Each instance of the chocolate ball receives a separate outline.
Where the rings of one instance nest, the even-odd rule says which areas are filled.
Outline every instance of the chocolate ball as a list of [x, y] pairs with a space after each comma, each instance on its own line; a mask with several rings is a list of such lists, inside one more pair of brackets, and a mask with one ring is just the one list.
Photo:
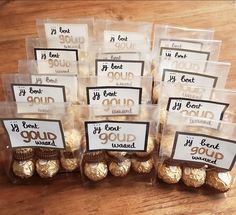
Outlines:
[[95, 163], [85, 163], [84, 168], [84, 172], [85, 176], [88, 176], [86, 177], [93, 181], [99, 181], [103, 179], [107, 176], [108, 172], [108, 168], [106, 163], [104, 162], [99, 162]]
[[207, 184], [211, 187], [221, 192], [225, 192], [229, 190], [231, 186], [233, 181], [230, 172], [218, 172], [211, 170], [212, 171], [207, 171], [207, 173], [206, 184]]
[[79, 159], [77, 158], [67, 158], [61, 157], [60, 162], [61, 160], [61, 165], [66, 171], [71, 172], [75, 170], [75, 169], [79, 167]]
[[73, 152], [79, 149], [81, 144], [82, 135], [81, 134], [78, 130], [74, 129], [69, 129], [71, 130], [67, 130], [64, 132], [65, 142], [65, 151]]
[[41, 176], [39, 177], [45, 178], [49, 178], [54, 176], [59, 170], [59, 161], [57, 160], [48, 160], [40, 159], [36, 161], [36, 169], [37, 173]]
[[153, 103], [156, 104], [158, 103], [158, 92], [159, 88], [158, 90], [159, 86], [160, 85], [157, 85], [153, 87], [152, 95]]
[[140, 161], [136, 159], [132, 159], [132, 167], [135, 172], [143, 174], [142, 173], [146, 174], [144, 173], [150, 173], [153, 167], [153, 159], [150, 159], [146, 161]]
[[158, 175], [158, 179], [159, 178], [166, 183], [171, 184], [173, 184], [178, 183], [181, 178], [182, 174], [182, 170], [180, 166], [172, 165], [168, 165], [164, 163], [160, 164], [158, 164], [157, 171]]
[[28, 178], [32, 176], [33, 176], [33, 175], [35, 171], [35, 166], [33, 161], [32, 160], [20, 161], [14, 160], [13, 165], [13, 173], [17, 176], [21, 178]]
[[129, 173], [131, 165], [131, 163], [130, 159], [124, 159], [123, 161], [117, 162], [114, 161], [110, 163], [109, 168], [109, 170], [113, 176], [119, 177], [123, 177], [127, 175]]
[[182, 180], [186, 186], [193, 187], [197, 188], [198, 187], [202, 186], [205, 182], [206, 176], [206, 172], [205, 168], [197, 168], [183, 167], [182, 178]]

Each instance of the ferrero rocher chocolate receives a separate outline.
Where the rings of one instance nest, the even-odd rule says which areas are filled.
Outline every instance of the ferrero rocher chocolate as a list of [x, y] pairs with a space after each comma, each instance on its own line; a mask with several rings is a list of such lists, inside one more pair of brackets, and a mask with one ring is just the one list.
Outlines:
[[164, 163], [160, 164], [158, 164], [157, 171], [158, 175], [158, 179], [159, 178], [166, 183], [171, 184], [173, 184], [178, 183], [181, 178], [182, 174], [182, 170], [180, 166], [172, 165], [168, 165]]
[[129, 173], [131, 165], [131, 163], [130, 159], [125, 159], [122, 161], [118, 162], [112, 161], [109, 166], [109, 170], [113, 176], [119, 177], [123, 177], [127, 175]]
[[32, 160], [20, 161], [15, 160], [13, 163], [13, 173], [17, 176], [21, 178], [28, 178], [32, 176], [33, 176], [34, 172], [35, 172], [35, 168], [34, 163]]
[[143, 174], [148, 173], [150, 173], [153, 167], [153, 159], [150, 159], [146, 161], [140, 161], [136, 159], [132, 159], [132, 167], [135, 172]]
[[146, 152], [137, 152], [136, 155], [140, 157], [144, 157], [148, 156], [152, 151], [153, 153], [153, 151], [155, 147], [156, 141], [154, 137], [149, 136], [147, 146], [147, 148]]
[[108, 151], [108, 153], [107, 151], [108, 155], [118, 158], [124, 157], [127, 153], [127, 152], [113, 151]]
[[93, 181], [99, 181], [103, 179], [107, 176], [108, 172], [108, 168], [106, 163], [104, 162], [98, 162], [96, 163], [85, 163], [84, 168], [84, 173], [86, 177]]
[[57, 160], [48, 160], [40, 159], [36, 161], [36, 169], [37, 173], [41, 176], [40, 177], [44, 178], [48, 178], [52, 177], [58, 172], [59, 168], [59, 161]]
[[34, 152], [33, 148], [17, 148], [13, 150], [13, 155], [15, 159], [21, 161], [25, 160], [29, 160], [33, 157], [34, 153]]
[[184, 184], [190, 187], [194, 187], [196, 188], [201, 186], [205, 183], [206, 175], [206, 170], [203, 168], [197, 168], [183, 167], [182, 178], [182, 182], [183, 180]]
[[24, 152], [24, 154], [29, 153], [33, 153], [33, 148], [16, 148], [15, 151], [15, 153], [19, 154], [19, 153], [23, 154]]
[[207, 171], [207, 173], [206, 184], [207, 184], [211, 187], [221, 192], [225, 192], [229, 190], [231, 186], [233, 181], [230, 172], [218, 172], [214, 171], [210, 170], [212, 171]]
[[61, 157], [60, 162], [61, 160], [61, 166], [66, 170], [70, 172], [74, 171], [77, 167], [78, 169], [79, 163], [79, 159], [77, 158], [67, 158]]
[[78, 130], [74, 129], [69, 129], [71, 130], [67, 130], [64, 132], [65, 140], [65, 151], [73, 152], [79, 149], [80, 147], [81, 140], [82, 136], [80, 132]]

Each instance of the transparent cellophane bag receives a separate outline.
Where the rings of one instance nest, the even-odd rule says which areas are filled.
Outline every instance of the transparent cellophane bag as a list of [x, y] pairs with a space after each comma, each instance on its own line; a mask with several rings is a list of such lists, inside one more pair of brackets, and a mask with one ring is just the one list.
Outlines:
[[122, 78], [120, 80], [116, 80], [114, 77], [100, 76], [95, 76], [85, 77], [79, 76], [78, 79], [78, 96], [79, 100], [78, 100], [80, 104], [88, 104], [88, 89], [91, 88], [104, 88], [106, 87], [111, 89], [114, 88], [125, 88], [127, 91], [127, 96], [129, 95], [129, 91], [127, 90], [134, 88], [140, 88], [141, 92], [141, 104], [146, 104], [151, 103], [152, 83], [152, 76], [133, 76], [132, 79], [126, 79], [126, 80]]
[[[125, 184], [129, 181], [152, 184], [155, 179], [155, 172], [153, 167], [154, 157], [157, 153], [159, 146], [159, 142], [156, 129], [158, 125], [158, 120], [157, 116], [158, 110], [157, 106], [153, 105], [137, 105], [138, 113], [133, 115], [125, 114], [127, 115], [109, 115], [105, 116], [97, 115], [100, 109], [104, 107], [96, 105], [97, 106], [90, 105], [90, 112], [89, 116], [85, 122], [85, 132], [84, 145], [86, 145], [83, 152], [83, 156], [81, 164], [81, 173], [83, 181], [86, 185], [93, 184], [108, 183], [112, 181]], [[91, 129], [96, 130], [96, 126], [101, 126], [101, 133], [98, 137]], [[110, 126], [114, 128], [120, 127], [117, 131], [105, 130], [103, 126]], [[131, 139], [132, 135], [140, 137], [138, 138]], [[145, 150], [142, 148], [144, 143], [146, 144]], [[100, 138], [94, 142], [94, 138]], [[131, 147], [132, 143], [135, 147]]]
[[[47, 40], [47, 46], [52, 46], [63, 48], [77, 48], [83, 57], [87, 55], [87, 49], [89, 44], [93, 39], [93, 35], [94, 19], [91, 17], [85, 18], [87, 17], [82, 17], [84, 18], [68, 19], [47, 19], [39, 20], [41, 19], [36, 20], [36, 25], [39, 37], [39, 38], [43, 38]], [[46, 29], [52, 33], [50, 33], [44, 29], [48, 28]]]
[[[63, 177], [65, 180], [80, 179], [80, 164], [82, 148], [81, 142], [82, 138], [81, 114], [76, 116], [78, 120], [74, 120], [75, 117], [73, 109], [69, 103], [59, 103], [47, 106], [48, 113], [18, 113], [16, 102], [2, 102], [0, 107], [1, 111], [1, 151], [2, 163], [7, 176], [12, 183], [33, 183], [50, 182], [58, 178]], [[21, 137], [9, 138], [14, 133], [9, 131], [9, 123], [12, 123], [12, 130], [17, 123]], [[49, 128], [57, 125], [57, 129]], [[46, 125], [42, 125], [46, 122], [51, 124]], [[38, 142], [44, 141], [45, 145]], [[81, 111], [85, 112], [83, 108], [81, 106]], [[36, 142], [32, 146], [32, 140]], [[17, 143], [13, 141], [17, 139]]]
[[[35, 86], [38, 90], [42, 84], [43, 87], [50, 87], [50, 93], [52, 97], [52, 99], [47, 99], [46, 97], [40, 96], [40, 94], [32, 94], [30, 99], [27, 100], [31, 106], [43, 103], [45, 104], [55, 102], [78, 102], [78, 89], [77, 74], [41, 74], [35, 73], [34, 64], [32, 65], [34, 69], [30, 71], [31, 73], [20, 71], [23, 73], [1, 74], [0, 77], [0, 82], [2, 83], [3, 89], [4, 97], [6, 101], [17, 101], [15, 95], [18, 92], [13, 90], [13, 85], [16, 86], [16, 85], [20, 87], [20, 85], [27, 86], [27, 85], [31, 86]], [[53, 87], [58, 88], [63, 95], [63, 101], [61, 95], [52, 96], [53, 92]], [[58, 96], [61, 97], [56, 98]]]
[[189, 45], [185, 47], [180, 45], [176, 48], [176, 47], [173, 48], [171, 44], [168, 43], [174, 43], [171, 41], [175, 40], [175, 38], [171, 39], [172, 38], [166, 38], [162, 40], [165, 41], [163, 44], [158, 43], [153, 51], [153, 73], [155, 73], [159, 70], [160, 58], [178, 60], [182, 61], [183, 60], [189, 61], [193, 60], [210, 61], [218, 61], [221, 47], [222, 41], [218, 40], [213, 40], [193, 39], [183, 38], [179, 41], [183, 41], [188, 44], [198, 44], [193, 46]]
[[[235, 148], [236, 138], [235, 134], [236, 124], [230, 122], [210, 120], [214, 123], [218, 123], [219, 125], [217, 129], [208, 128], [203, 126], [197, 126], [193, 121], [202, 119], [198, 117], [194, 117], [184, 116], [178, 113], [168, 112], [163, 131], [162, 137], [160, 143], [160, 150], [158, 159], [156, 161], [155, 165], [157, 172], [157, 177], [159, 180], [168, 184], [180, 184], [193, 190], [193, 191], [200, 192], [206, 191], [207, 194], [211, 191], [216, 192], [226, 192], [234, 186], [235, 168], [235, 164], [234, 166], [236, 149]], [[230, 164], [220, 163], [220, 159], [226, 159]], [[197, 138], [207, 138], [199, 141]], [[220, 141], [229, 141], [222, 144]], [[183, 135], [183, 139], [178, 139]], [[221, 144], [217, 144], [218, 139]], [[185, 150], [185, 148], [192, 147], [191, 148]], [[230, 143], [230, 147], [226, 145]], [[214, 140], [210, 141], [212, 137]], [[196, 137], [196, 143], [194, 140]]]
[[[67, 50], [65, 49], [61, 49], [57, 47], [52, 46], [48, 46], [46, 40], [42, 38], [26, 38], [26, 47], [27, 59], [30, 60], [35, 60], [36, 58], [35, 49], [40, 49], [63, 50]], [[80, 52], [76, 49], [71, 49], [69, 50], [76, 51], [74, 50], [78, 51], [78, 58], [77, 67], [79, 68], [78, 70], [80, 74], [86, 75], [90, 74], [91, 69], [91, 65], [93, 65], [91, 61], [90, 52], [88, 52], [84, 53], [80, 51]], [[49, 63], [49, 67], [56, 64], [56, 66], [61, 63], [63, 65], [64, 62], [52, 62], [52, 59]], [[22, 65], [22, 66], [26, 65], [26, 64], [23, 60]], [[76, 62], [73, 62], [72, 65], [76, 65]]]
[[[231, 122], [236, 123], [234, 116], [236, 114], [235, 110], [236, 100], [236, 91], [234, 90], [217, 88], [195, 87], [193, 86], [169, 84], [167, 83], [161, 83], [161, 96], [159, 104], [160, 110], [160, 131], [161, 133], [166, 117], [167, 111], [172, 112], [176, 112], [195, 117], [205, 118], [206, 120], [205, 125], [209, 119], [216, 120], [222, 120], [227, 122]], [[170, 105], [173, 100], [176, 103], [181, 103], [181, 107], [177, 106]], [[188, 101], [189, 105], [186, 107]]]
[[[231, 68], [231, 64], [226, 62], [202, 61], [191, 60], [187, 61], [183, 60], [181, 61], [177, 61], [169, 59], [161, 58], [158, 72], [154, 74], [153, 97], [153, 103], [158, 103], [158, 98], [160, 94], [161, 86], [161, 82], [172, 84], [183, 85], [181, 84], [192, 86], [207, 87], [208, 89], [211, 84], [213, 88], [224, 88]], [[185, 78], [185, 82], [181, 81], [181, 78], [176, 78], [173, 82], [173, 78], [171, 81], [171, 75], [176, 77], [181, 76]], [[197, 80], [192, 81], [194, 77], [195, 80], [197, 76], [198, 77], [203, 79], [201, 81]], [[209, 80], [213, 80], [215, 81], [210, 83]]]
[[[127, 63], [131, 62], [135, 63], [139, 63], [142, 62], [143, 64], [142, 75], [151, 75], [151, 59], [152, 53], [149, 51], [121, 51], [115, 49], [111, 47], [108, 49], [103, 48], [103, 43], [93, 42], [89, 48], [90, 61], [92, 65], [93, 71], [96, 71], [97, 65], [97, 60], [105, 60], [116, 63], [122, 62]], [[126, 72], [132, 72], [130, 70]]]
[[142, 51], [146, 52], [151, 50], [152, 30], [153, 24], [146, 22], [133, 22], [125, 20], [120, 21], [114, 20], [106, 20], [96, 19], [94, 25], [95, 41], [103, 44], [104, 49], [110, 50], [114, 50], [124, 52], [133, 52]]

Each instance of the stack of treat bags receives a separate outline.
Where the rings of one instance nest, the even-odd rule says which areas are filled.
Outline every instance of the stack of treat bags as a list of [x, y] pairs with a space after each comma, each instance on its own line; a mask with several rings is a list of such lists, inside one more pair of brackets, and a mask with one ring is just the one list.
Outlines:
[[5, 101], [1, 101], [0, 116], [2, 120], [1, 135], [1, 154], [6, 173], [13, 182], [19, 183], [34, 182], [39, 176], [47, 181], [54, 179], [59, 172], [69, 178], [75, 173], [86, 184], [104, 182], [108, 177], [127, 183], [127, 180], [153, 184], [163, 181], [169, 184], [182, 183], [189, 187], [207, 187], [222, 192], [228, 191], [232, 185], [236, 150], [235, 113], [236, 91], [224, 89], [231, 63], [218, 62], [221, 41], [213, 39], [214, 31], [210, 30], [184, 28], [141, 22], [106, 20], [95, 20], [91, 18], [80, 18], [68, 20], [37, 20], [38, 38], [26, 38], [27, 60], [19, 60], [18, 73], [8, 74], [1, 74], [0, 78], [4, 91]]

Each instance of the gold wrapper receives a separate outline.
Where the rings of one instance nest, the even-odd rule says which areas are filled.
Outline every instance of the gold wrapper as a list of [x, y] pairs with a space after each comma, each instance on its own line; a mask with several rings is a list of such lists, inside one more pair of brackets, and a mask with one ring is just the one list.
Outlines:
[[182, 174], [182, 170], [180, 166], [168, 165], [164, 163], [160, 164], [158, 164], [157, 171], [158, 175], [158, 179], [159, 178], [166, 183], [171, 184], [173, 184], [178, 183], [181, 178]]
[[110, 163], [109, 168], [109, 170], [113, 176], [119, 177], [123, 177], [127, 175], [129, 173], [131, 165], [131, 163], [130, 159], [126, 159], [120, 162], [114, 162], [114, 161]]
[[108, 172], [108, 168], [106, 163], [104, 162], [99, 162], [97, 163], [85, 163], [84, 168], [84, 173], [90, 180], [95, 181], [99, 181], [103, 179], [107, 176]]
[[148, 139], [147, 148], [146, 152], [137, 152], [136, 155], [140, 157], [145, 157], [149, 155], [149, 154], [153, 152], [154, 148], [155, 148], [156, 140], [154, 137], [149, 136]]
[[203, 168], [197, 168], [183, 167], [182, 180], [186, 186], [193, 187], [197, 188], [198, 187], [202, 186], [205, 182], [206, 176], [206, 170]]
[[207, 184], [211, 187], [221, 192], [225, 192], [229, 190], [231, 187], [233, 181], [230, 172], [221, 172], [211, 171], [207, 171], [207, 173], [206, 184]]
[[126, 152], [112, 151], [108, 151], [108, 153], [107, 151], [108, 155], [118, 158], [122, 158], [123, 157], [128, 153]]
[[35, 171], [35, 166], [33, 161], [32, 160], [20, 161], [16, 161], [16, 159], [13, 163], [13, 173], [17, 176], [21, 178], [28, 178], [32, 176], [33, 176], [33, 175]]
[[146, 174], [144, 173], [150, 173], [153, 167], [153, 159], [150, 159], [146, 161], [139, 161], [135, 159], [133, 159], [132, 162], [132, 167], [135, 172], [143, 174], [142, 173]]
[[60, 162], [61, 160], [61, 166], [66, 170], [70, 172], [74, 171], [77, 167], [78, 169], [79, 163], [79, 159], [77, 158], [67, 158], [61, 157]]
[[39, 177], [46, 178], [53, 177], [59, 170], [59, 160], [46, 160], [40, 159], [36, 161], [36, 169], [37, 173], [41, 176]]
[[163, 156], [170, 157], [171, 157], [172, 149], [173, 149], [174, 137], [173, 135], [164, 135], [163, 137], [162, 135], [160, 146], [160, 152]]
[[74, 129], [69, 129], [71, 130], [67, 130], [64, 132], [65, 140], [65, 150], [68, 151], [72, 152], [79, 149], [81, 144], [82, 135], [81, 134], [78, 130]]

